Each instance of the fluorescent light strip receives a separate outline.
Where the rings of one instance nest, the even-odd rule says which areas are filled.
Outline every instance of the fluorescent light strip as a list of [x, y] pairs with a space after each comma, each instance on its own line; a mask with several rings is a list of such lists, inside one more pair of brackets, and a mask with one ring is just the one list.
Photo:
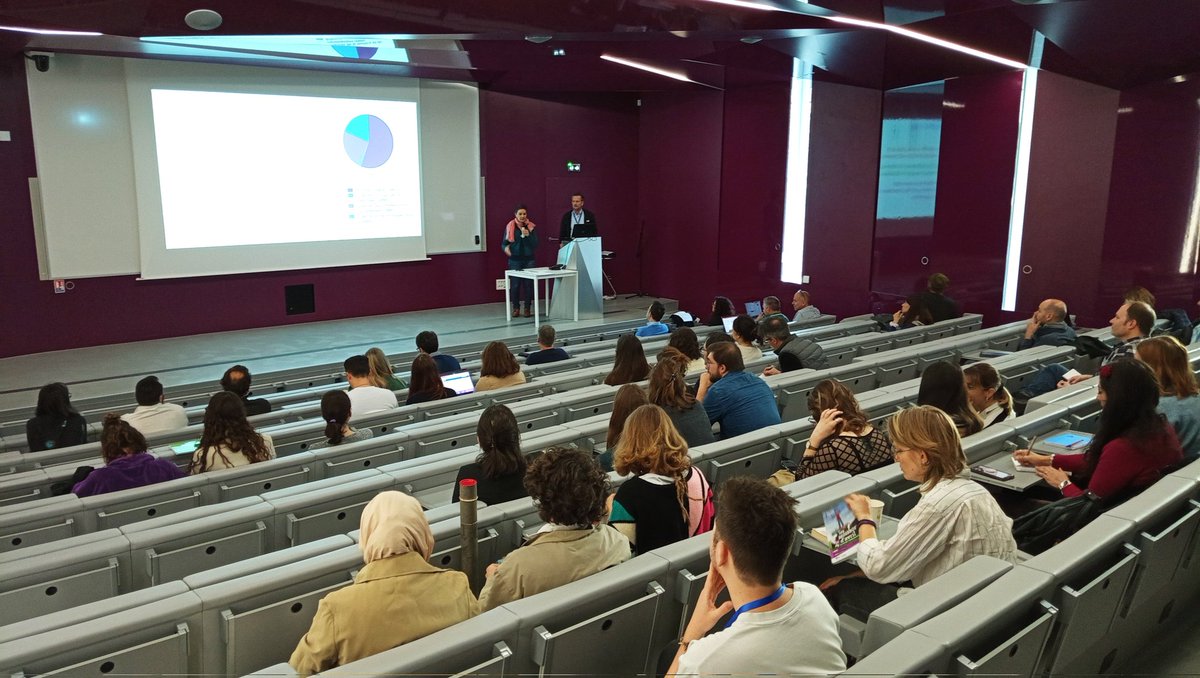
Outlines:
[[101, 36], [104, 34], [99, 32], [41, 29], [0, 25], [0, 30], [43, 35], [91, 36]]
[[945, 40], [922, 34], [903, 27], [847, 17], [840, 17], [834, 16], [825, 18], [834, 22], [889, 31], [896, 34], [997, 63], [1013, 68], [1020, 69], [1026, 68], [1026, 64], [995, 55]]
[[790, 93], [788, 151], [785, 185], [785, 207], [781, 253], [781, 281], [803, 284], [807, 194], [811, 131], [812, 103], [812, 66], [796, 59]]
[[1035, 103], [1038, 71], [1034, 68], [1024, 69], [1020, 111], [1020, 118], [1011, 207], [1008, 243], [1005, 262], [1005, 273], [1001, 309], [1012, 312], [1016, 310], [1018, 284], [1021, 273], [1021, 256], [1028, 185], [1028, 178], [1032, 140], [1034, 108]]
[[1179, 267], [1179, 273], [1183, 274], [1200, 272], [1200, 158], [1195, 169], [1195, 182], [1187, 225], [1187, 229], [1184, 239]]
[[641, 70], [684, 82], [695, 82], [682, 73], [663, 69], [622, 58], [605, 54], [600, 57], [601, 59], [629, 67]]

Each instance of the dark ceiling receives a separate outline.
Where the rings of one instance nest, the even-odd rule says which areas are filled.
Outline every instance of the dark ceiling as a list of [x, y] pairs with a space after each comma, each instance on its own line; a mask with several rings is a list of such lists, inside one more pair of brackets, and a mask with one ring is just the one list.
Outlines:
[[[862, 86], [887, 89], [971, 74], [1007, 70], [1007, 66], [871, 26], [849, 25], [839, 19], [852, 18], [903, 28], [1022, 63], [1030, 63], [1038, 32], [1045, 37], [1040, 64], [1041, 68], [1119, 90], [1200, 71], [1200, 0], [813, 0], [807, 4], [791, 0], [208, 0], [7, 0], [0, 3], [0, 25], [104, 33], [100, 36], [43, 35], [0, 30], [0, 52], [39, 50], [229, 62], [465, 80], [503, 91], [647, 91], [680, 88], [723, 87], [732, 70], [741, 82], [788, 77], [794, 56], [813, 64], [818, 78]], [[394, 34], [409, 51], [407, 64], [327, 56], [301, 56], [281, 51], [237, 51], [146, 43], [138, 38], [155, 36], [322, 35]], [[216, 10], [224, 17], [221, 27], [205, 35], [184, 24], [185, 13], [201, 7]], [[687, 80], [676, 80], [600, 59], [605, 54], [682, 74]]]

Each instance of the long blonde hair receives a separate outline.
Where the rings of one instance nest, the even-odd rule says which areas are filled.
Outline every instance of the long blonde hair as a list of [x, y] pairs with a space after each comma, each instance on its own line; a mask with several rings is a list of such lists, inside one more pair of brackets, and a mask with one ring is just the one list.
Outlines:
[[679, 433], [670, 418], [660, 406], [647, 404], [637, 408], [626, 421], [614, 455], [614, 469], [621, 475], [631, 474], [640, 475], [651, 473], [673, 478], [677, 497], [684, 523], [688, 523], [688, 508], [687, 479], [690, 473], [691, 466], [687, 443]]
[[368, 377], [371, 385], [382, 388], [390, 389], [388, 378], [394, 374], [384, 352], [379, 347], [373, 347], [366, 352], [369, 364], [369, 373]]

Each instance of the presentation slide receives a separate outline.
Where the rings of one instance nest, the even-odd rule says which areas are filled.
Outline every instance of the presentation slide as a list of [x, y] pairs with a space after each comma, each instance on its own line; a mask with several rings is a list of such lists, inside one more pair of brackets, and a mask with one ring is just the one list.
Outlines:
[[155, 88], [150, 92], [166, 250], [415, 237], [422, 236], [422, 216], [417, 102]]

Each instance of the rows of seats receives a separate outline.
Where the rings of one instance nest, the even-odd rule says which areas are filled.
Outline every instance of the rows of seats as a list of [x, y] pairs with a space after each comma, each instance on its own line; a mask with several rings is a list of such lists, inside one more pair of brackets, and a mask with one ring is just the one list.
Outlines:
[[[884, 488], [881, 490], [898, 496], [907, 493], [911, 494], [911, 487], [906, 487], [902, 488], [896, 484], [898, 477], [888, 479], [892, 486], [888, 488]], [[743, 446], [753, 446], [755, 441], [726, 441], [719, 445], [724, 445], [727, 443], [732, 443]], [[993, 439], [992, 442], [996, 444], [1002, 444], [1006, 441], [1002, 439], [1007, 436], [996, 435], [994, 434], [989, 437], [989, 439]], [[804, 437], [807, 437], [801, 431], [797, 431], [793, 438], [797, 438], [802, 443]], [[698, 458], [698, 463], [703, 460], [704, 451], [700, 448], [697, 449], [699, 460]], [[986, 451], [987, 454], [993, 454], [996, 448], [989, 447]], [[454, 521], [455, 533], [457, 526], [457, 521]], [[899, 510], [899, 504], [895, 504], [895, 509]], [[886, 394], [880, 393], [873, 395], [881, 396]], [[817, 479], [808, 479], [811, 481], [815, 481]], [[885, 414], [876, 416], [887, 416]], [[791, 451], [789, 449], [789, 456], [791, 455]], [[863, 394], [865, 396], [871, 394]], [[287, 650], [291, 648], [283, 648]], [[894, 408], [897, 405], [893, 405]], [[712, 472], [710, 467], [710, 472]]]
[[[23, 412], [18, 420], [0, 426], [0, 472], [10, 468], [18, 470], [52, 465], [66, 460], [92, 457], [98, 453], [100, 422], [104, 414], [115, 408], [80, 410], [91, 422], [88, 428], [90, 444], [31, 454], [16, 454], [25, 448], [24, 424], [29, 412]], [[319, 417], [321, 396], [332, 387], [344, 387], [344, 372], [337, 372], [331, 379], [314, 385], [267, 392], [261, 396], [272, 404], [272, 412], [250, 416], [249, 421], [259, 429]], [[531, 385], [543, 377], [589, 368], [611, 367], [616, 339], [607, 339], [581, 344], [570, 360], [522, 367]], [[791, 324], [797, 334], [816, 341], [845, 337], [870, 331], [877, 327], [874, 323], [862, 320], [834, 325], [832, 315]], [[185, 429], [154, 434], [147, 440], [152, 446], [198, 437], [206, 404], [212, 393], [211, 387], [207, 386], [203, 397], [177, 401], [184, 406], [191, 425]], [[668, 336], [641, 338], [647, 356], [653, 356], [666, 347]], [[463, 359], [462, 368], [478, 373], [480, 366], [477, 355], [474, 359]], [[131, 411], [134, 407], [127, 394], [122, 394], [123, 402], [115, 407], [116, 411]], [[591, 374], [591, 383], [599, 383], [609, 371], [605, 369], [602, 374]], [[601, 336], [630, 334], [633, 330], [613, 330]], [[409, 363], [403, 363], [396, 372], [404, 377]], [[402, 402], [407, 396], [407, 389], [396, 392]], [[475, 398], [465, 397], [467, 401], [486, 399], [486, 393]]]

